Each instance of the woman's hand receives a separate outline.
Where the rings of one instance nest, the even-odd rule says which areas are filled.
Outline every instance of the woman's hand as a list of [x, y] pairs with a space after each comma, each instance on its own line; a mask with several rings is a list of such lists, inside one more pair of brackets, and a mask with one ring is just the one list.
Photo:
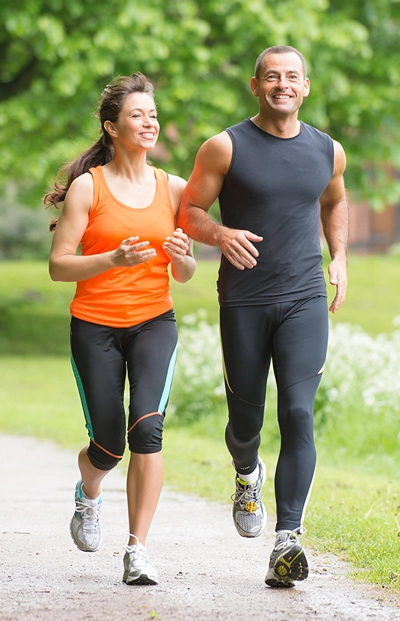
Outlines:
[[174, 232], [172, 237], [167, 237], [163, 245], [164, 249], [173, 262], [181, 262], [188, 253], [190, 246], [190, 241], [187, 235], [183, 232], [181, 228], [177, 228]]
[[177, 228], [174, 232], [172, 237], [167, 237], [163, 245], [165, 251], [171, 259], [171, 272], [174, 279], [179, 282], [184, 283], [192, 277], [196, 267], [196, 263], [193, 254], [193, 246], [192, 242], [187, 235], [183, 232], [181, 228]]
[[134, 266], [150, 260], [156, 256], [156, 251], [152, 248], [146, 248], [151, 243], [148, 241], [143, 241], [139, 242], [139, 236], [135, 236], [123, 240], [118, 248], [114, 251], [112, 260], [115, 267], [119, 267], [123, 266], [128, 267]]

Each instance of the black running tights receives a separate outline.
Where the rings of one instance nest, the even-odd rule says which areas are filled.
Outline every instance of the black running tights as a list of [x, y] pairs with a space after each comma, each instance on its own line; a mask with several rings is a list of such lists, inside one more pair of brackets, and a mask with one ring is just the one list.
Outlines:
[[275, 488], [277, 519], [276, 530], [292, 530], [301, 526], [314, 475], [316, 460], [313, 427], [313, 411], [315, 395], [320, 381], [325, 361], [328, 336], [327, 302], [324, 296], [287, 303], [240, 307], [221, 307], [220, 312], [220, 322], [226, 391], [229, 413], [229, 419], [226, 431], [226, 442], [237, 471], [242, 474], [253, 471], [257, 464], [260, 433], [263, 425], [267, 379], [272, 360], [278, 390], [278, 420], [281, 437], [281, 446], [275, 476]]

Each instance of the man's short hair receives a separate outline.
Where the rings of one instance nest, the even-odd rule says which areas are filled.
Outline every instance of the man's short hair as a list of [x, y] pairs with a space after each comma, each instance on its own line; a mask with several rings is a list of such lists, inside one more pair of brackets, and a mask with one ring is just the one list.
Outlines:
[[306, 65], [304, 57], [297, 49], [291, 46], [280, 45], [278, 46], [272, 46], [264, 50], [258, 57], [255, 66], [254, 75], [257, 79], [260, 77], [260, 73], [262, 64], [265, 57], [270, 54], [274, 54], [295, 53], [301, 59], [304, 74], [304, 78], [306, 78]]

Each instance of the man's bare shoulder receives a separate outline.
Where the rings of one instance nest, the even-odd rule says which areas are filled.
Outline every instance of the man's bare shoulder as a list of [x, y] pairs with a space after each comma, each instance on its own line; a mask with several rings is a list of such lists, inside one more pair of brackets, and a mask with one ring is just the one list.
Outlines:
[[334, 175], [343, 175], [346, 167], [346, 157], [345, 152], [342, 145], [337, 141], [333, 139], [334, 149]]
[[221, 172], [226, 173], [230, 165], [232, 156], [232, 143], [228, 133], [224, 131], [211, 137], [203, 143], [198, 152], [197, 157], [199, 163], [206, 168], [211, 166]]
[[202, 146], [202, 148], [213, 150], [223, 150], [221, 151], [228, 149], [231, 153], [232, 149], [232, 142], [228, 132], [224, 130], [218, 134], [215, 135], [206, 140]]

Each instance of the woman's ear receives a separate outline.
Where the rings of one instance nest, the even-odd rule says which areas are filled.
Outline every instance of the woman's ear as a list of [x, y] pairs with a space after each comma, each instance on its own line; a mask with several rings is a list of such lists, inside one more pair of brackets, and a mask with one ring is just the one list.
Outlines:
[[110, 136], [117, 136], [118, 134], [118, 133], [113, 123], [108, 120], [106, 120], [103, 124], [104, 129], [105, 129]]

